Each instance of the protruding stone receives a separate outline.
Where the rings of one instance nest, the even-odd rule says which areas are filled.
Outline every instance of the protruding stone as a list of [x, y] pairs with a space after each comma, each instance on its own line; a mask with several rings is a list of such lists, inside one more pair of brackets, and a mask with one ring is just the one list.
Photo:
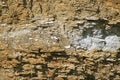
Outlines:
[[32, 70], [34, 67], [34, 65], [29, 64], [25, 64], [24, 66], [23, 64], [23, 69], [26, 70]]

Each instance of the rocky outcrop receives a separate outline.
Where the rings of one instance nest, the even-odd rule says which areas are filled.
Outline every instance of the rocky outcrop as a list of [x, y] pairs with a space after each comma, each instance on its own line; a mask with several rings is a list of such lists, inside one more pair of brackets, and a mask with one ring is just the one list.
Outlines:
[[2, 0], [0, 3], [0, 71], [3, 73], [0, 73], [0, 80], [119, 80], [120, 78], [120, 32], [120, 0], [110, 0], [13, 0]]

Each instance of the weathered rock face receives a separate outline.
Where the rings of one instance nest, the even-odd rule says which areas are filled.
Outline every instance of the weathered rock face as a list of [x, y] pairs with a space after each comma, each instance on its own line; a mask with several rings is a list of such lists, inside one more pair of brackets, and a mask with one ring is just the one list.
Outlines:
[[119, 80], [120, 78], [120, 0], [13, 0], [1, 0], [0, 3], [0, 71], [3, 73], [0, 73], [0, 80]]
[[71, 44], [76, 48], [81, 48], [87, 50], [91, 50], [95, 49], [100, 50], [106, 51], [104, 50], [111, 51], [115, 51], [119, 49], [120, 47], [120, 27], [119, 29], [120, 25], [119, 27], [120, 24], [112, 25], [107, 24], [105, 21], [101, 20], [91, 20], [82, 24], [78, 24], [78, 27], [73, 31], [71, 35], [73, 35]]

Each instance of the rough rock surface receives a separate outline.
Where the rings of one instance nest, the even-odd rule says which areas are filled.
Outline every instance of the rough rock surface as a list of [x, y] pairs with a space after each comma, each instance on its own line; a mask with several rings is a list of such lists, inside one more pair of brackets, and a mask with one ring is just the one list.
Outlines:
[[[107, 22], [105, 25], [105, 22], [101, 22], [104, 20], [101, 21], [98, 20], [94, 21], [87, 22], [84, 24], [79, 26], [77, 30], [76, 28], [75, 32], [74, 30], [71, 35], [73, 35], [71, 44], [75, 47], [78, 48], [82, 48], [86, 50], [90, 50], [95, 49], [106, 51], [104, 50], [111, 51], [115, 51], [119, 49], [120, 47], [120, 24], [118, 25], [119, 24], [109, 26]], [[82, 25], [83, 27], [81, 30]]]
[[120, 0], [0, 0], [0, 80], [120, 80]]

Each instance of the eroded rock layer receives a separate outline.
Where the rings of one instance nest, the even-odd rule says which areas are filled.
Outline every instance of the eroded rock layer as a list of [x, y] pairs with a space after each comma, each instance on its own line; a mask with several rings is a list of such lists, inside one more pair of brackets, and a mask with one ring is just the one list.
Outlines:
[[1, 0], [0, 3], [0, 72], [1, 70], [0, 76], [0, 80], [119, 80], [120, 78], [120, 0]]

